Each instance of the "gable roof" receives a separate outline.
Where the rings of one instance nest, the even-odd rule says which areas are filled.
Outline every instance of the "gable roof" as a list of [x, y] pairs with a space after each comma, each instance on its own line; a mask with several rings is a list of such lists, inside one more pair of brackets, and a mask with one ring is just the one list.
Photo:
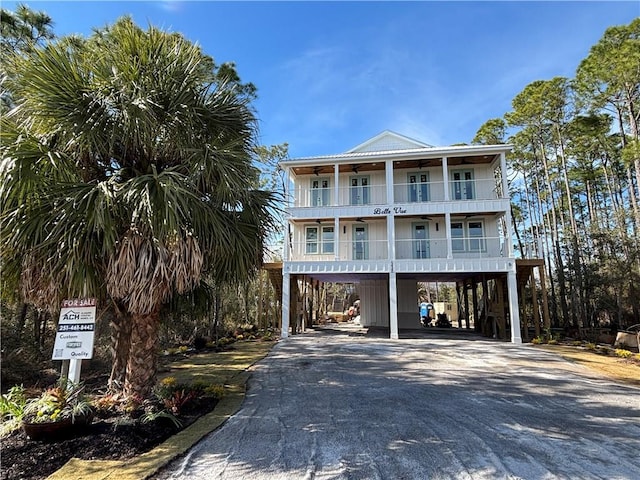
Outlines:
[[358, 153], [380, 151], [403, 150], [407, 150], [433, 147], [431, 145], [418, 141], [409, 137], [398, 134], [388, 130], [386, 130], [381, 133], [359, 145], [348, 151], [345, 153]]

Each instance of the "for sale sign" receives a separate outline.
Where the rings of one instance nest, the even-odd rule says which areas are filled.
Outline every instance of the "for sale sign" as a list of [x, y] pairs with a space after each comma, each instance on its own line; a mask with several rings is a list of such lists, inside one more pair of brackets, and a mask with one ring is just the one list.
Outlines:
[[75, 359], [79, 360], [92, 358], [93, 352], [96, 311], [96, 300], [92, 298], [90, 299], [76, 299], [63, 301], [58, 324], [52, 358], [54, 360], [60, 360]]

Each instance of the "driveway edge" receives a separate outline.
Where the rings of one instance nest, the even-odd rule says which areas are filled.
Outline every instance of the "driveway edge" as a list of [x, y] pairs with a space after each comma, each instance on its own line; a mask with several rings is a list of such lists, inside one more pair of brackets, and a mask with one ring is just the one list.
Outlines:
[[150, 451], [128, 460], [85, 460], [73, 458], [46, 479], [48, 480], [143, 480], [153, 475], [175, 458], [184, 453], [205, 436], [221, 426], [229, 418], [239, 410], [244, 400], [246, 391], [246, 383], [250, 376], [249, 368], [266, 356], [276, 343], [271, 343], [268, 348], [252, 357], [244, 370], [230, 378], [225, 384], [226, 392], [211, 412], [201, 417], [191, 425], [170, 438]]

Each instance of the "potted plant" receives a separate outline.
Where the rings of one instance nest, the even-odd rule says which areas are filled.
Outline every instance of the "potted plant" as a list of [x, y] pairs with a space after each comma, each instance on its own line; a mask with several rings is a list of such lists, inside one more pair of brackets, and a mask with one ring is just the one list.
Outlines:
[[25, 407], [22, 422], [23, 431], [33, 440], [54, 440], [70, 436], [82, 427], [90, 425], [93, 419], [93, 410], [91, 405], [84, 397], [84, 386], [61, 380], [58, 384], [45, 390], [39, 397], [28, 400]]

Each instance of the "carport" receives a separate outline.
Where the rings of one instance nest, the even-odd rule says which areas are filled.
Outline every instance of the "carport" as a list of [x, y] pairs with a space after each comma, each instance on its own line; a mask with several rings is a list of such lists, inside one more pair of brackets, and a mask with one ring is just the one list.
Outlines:
[[[418, 299], [418, 282], [440, 283], [453, 283], [456, 287], [458, 317], [460, 327], [468, 331], [473, 331], [486, 337], [507, 340], [513, 336], [509, 303], [508, 274], [499, 272], [412, 273], [399, 273], [394, 275], [396, 296], [395, 303], [389, 296], [390, 275], [386, 273], [313, 273], [302, 275], [288, 275], [289, 279], [289, 324], [293, 334], [303, 331], [307, 327], [320, 322], [323, 314], [320, 303], [320, 289], [324, 282], [357, 284], [361, 307], [361, 326], [366, 327], [378, 327], [390, 329], [393, 307], [395, 311], [399, 333], [422, 328], [417, 311]], [[516, 261], [519, 308], [518, 335], [527, 340], [529, 336], [529, 327], [533, 328], [535, 335], [540, 335], [541, 325], [548, 329], [550, 324], [544, 277], [544, 262], [538, 259]], [[526, 292], [530, 292], [532, 315], [523, 315]], [[537, 268], [540, 283], [539, 287], [534, 273]], [[538, 287], [541, 291], [540, 300], [537, 293]]]

